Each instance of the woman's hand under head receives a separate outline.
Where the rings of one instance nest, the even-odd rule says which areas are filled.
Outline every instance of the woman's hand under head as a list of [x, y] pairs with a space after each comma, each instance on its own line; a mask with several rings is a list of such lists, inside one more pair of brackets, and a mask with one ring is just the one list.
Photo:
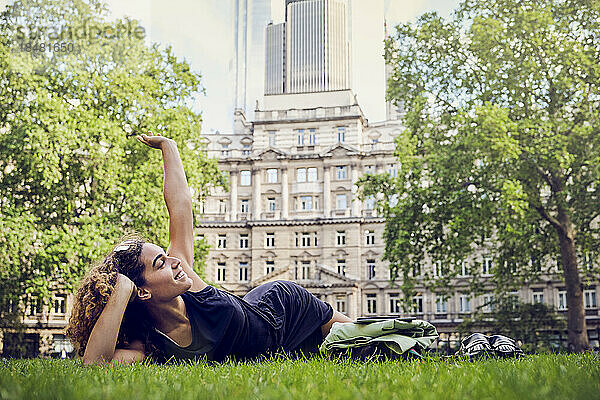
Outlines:
[[166, 143], [176, 143], [172, 139], [161, 136], [159, 133], [155, 134], [154, 135], [150, 130], [147, 135], [145, 134], [140, 135], [136, 136], [139, 141], [145, 144], [150, 147], [158, 149], [162, 149], [162, 146]]
[[129, 298], [128, 303], [132, 303], [137, 297], [137, 288], [133, 281], [124, 274], [118, 273], [116, 287], [119, 290], [127, 291], [129, 294]]

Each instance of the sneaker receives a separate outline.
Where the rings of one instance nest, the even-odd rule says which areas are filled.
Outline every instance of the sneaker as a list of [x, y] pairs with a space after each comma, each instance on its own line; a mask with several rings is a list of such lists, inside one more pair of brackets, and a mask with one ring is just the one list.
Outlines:
[[497, 355], [502, 357], [507, 358], [519, 357], [524, 355], [524, 353], [513, 339], [502, 335], [494, 335], [488, 338], [492, 349]]
[[461, 356], [474, 357], [478, 357], [487, 355], [494, 354], [493, 350], [488, 339], [488, 337], [481, 333], [474, 333], [467, 337], [462, 340], [460, 348], [456, 354]]

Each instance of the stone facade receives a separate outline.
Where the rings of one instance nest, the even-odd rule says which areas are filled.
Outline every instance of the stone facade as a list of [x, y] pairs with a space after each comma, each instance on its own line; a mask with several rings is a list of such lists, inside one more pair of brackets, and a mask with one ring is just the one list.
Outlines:
[[[208, 279], [237, 294], [244, 294], [252, 288], [270, 280], [285, 279], [296, 281], [353, 318], [368, 312], [362, 298], [365, 290], [380, 291], [389, 286], [388, 266], [381, 260], [383, 253], [383, 219], [375, 215], [374, 200], [360, 201], [357, 197], [355, 182], [362, 174], [396, 170], [393, 140], [401, 128], [398, 121], [369, 125], [350, 90], [333, 92], [292, 95], [265, 96], [266, 110], [255, 110], [256, 119], [250, 126], [241, 120], [237, 125], [248, 127], [228, 135], [206, 135], [210, 155], [219, 159], [220, 168], [230, 177], [230, 192], [218, 190], [207, 197], [197, 231], [211, 245], [207, 273]], [[225, 141], [230, 145], [229, 153], [218, 145]], [[252, 149], [244, 148], [244, 143], [252, 143]], [[292, 102], [300, 107], [285, 107]]]

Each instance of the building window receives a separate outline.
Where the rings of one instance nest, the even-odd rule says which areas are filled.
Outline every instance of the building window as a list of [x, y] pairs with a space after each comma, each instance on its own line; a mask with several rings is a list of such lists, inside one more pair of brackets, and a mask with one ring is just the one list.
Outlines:
[[483, 298], [483, 312], [488, 313], [493, 312], [495, 308], [495, 300], [494, 295], [488, 294], [490, 295], [484, 295]]
[[337, 259], [337, 273], [343, 276], [347, 275], [346, 274], [346, 260], [344, 259]]
[[54, 298], [53, 312], [58, 315], [62, 315], [66, 314], [66, 295], [56, 295]]
[[346, 195], [344, 194], [337, 194], [336, 199], [336, 208], [339, 210], [344, 210], [347, 208], [346, 199]]
[[422, 275], [422, 270], [421, 272], [422, 267], [419, 263], [418, 265], [413, 266], [411, 270], [413, 278], [414, 277], [418, 277]]
[[534, 291], [532, 294], [532, 303], [534, 304], [539, 303], [543, 304], [544, 302], [544, 295], [542, 290], [534, 290]]
[[566, 291], [562, 290], [559, 290], [558, 293], [558, 310], [567, 310], [567, 304]]
[[338, 246], [342, 246], [346, 244], [346, 232], [344, 231], [336, 231], [336, 245]]
[[341, 143], [345, 142], [346, 127], [337, 127], [337, 132], [338, 142]]
[[398, 169], [396, 165], [397, 164], [389, 164], [388, 167], [388, 174], [392, 177], [397, 177], [398, 175]]
[[249, 200], [247, 199], [242, 199], [240, 203], [241, 204], [240, 208], [240, 212], [243, 213], [248, 213], [249, 211]]
[[275, 264], [273, 260], [267, 260], [265, 263], [265, 274], [267, 274], [267, 275], [275, 271]]
[[316, 143], [316, 130], [314, 129], [309, 129], [309, 145], [314, 146]]
[[222, 262], [218, 262], [220, 263], [217, 263], [217, 268], [216, 273], [217, 271], [216, 280], [219, 282], [224, 282], [226, 279], [226, 263]]
[[222, 156], [229, 156], [229, 145], [227, 144], [222, 144], [222, 148], [221, 153]]
[[276, 202], [275, 198], [269, 198], [267, 199], [268, 211], [273, 212], [276, 210]]
[[245, 249], [249, 248], [249, 235], [247, 234], [240, 234], [240, 236], [239, 245], [240, 249]]
[[375, 243], [375, 232], [372, 230], [366, 230], [365, 233], [365, 242], [367, 246], [374, 245]]
[[251, 151], [251, 146], [247, 144], [244, 144], [242, 150], [242, 155], [250, 155]]
[[299, 183], [310, 182], [316, 182], [317, 180], [317, 168], [315, 167], [312, 167], [308, 168], [298, 168], [297, 171], [297, 182]]
[[221, 199], [220, 201], [219, 199], [219, 213], [222, 214], [227, 212], [227, 204], [226, 200]]
[[243, 186], [250, 186], [251, 184], [251, 171], [249, 170], [242, 170], [240, 173], [240, 185]]
[[471, 308], [470, 297], [467, 295], [465, 295], [464, 294], [459, 296], [459, 312], [462, 313], [469, 313], [471, 312]]
[[42, 299], [40, 297], [34, 296], [35, 297], [30, 297], [28, 307], [28, 311], [27, 315], [30, 316], [36, 316], [42, 313], [43, 305]]
[[300, 210], [304, 211], [311, 210], [312, 210], [312, 196], [301, 196], [300, 199]]
[[370, 280], [375, 279], [376, 277], [376, 264], [374, 259], [368, 259], [367, 262], [367, 279]]
[[583, 256], [583, 266], [587, 269], [592, 269], [593, 267], [593, 261], [594, 261], [593, 257], [591, 253], [585, 253]]
[[367, 196], [365, 200], [365, 209], [368, 210], [373, 210], [375, 205], [375, 200], [374, 196]]
[[243, 282], [248, 281], [249, 279], [249, 273], [248, 262], [240, 262], [239, 265], [239, 280]]
[[491, 274], [493, 263], [491, 258], [486, 258], [483, 260], [482, 273], [485, 276], [490, 276]]
[[299, 129], [297, 132], [297, 145], [300, 146], [304, 146], [304, 131], [303, 129]]
[[336, 169], [336, 176], [337, 180], [343, 180], [347, 179], [347, 166], [337, 166]]
[[226, 234], [219, 234], [217, 238], [217, 248], [226, 248]]
[[364, 173], [367, 174], [374, 174], [375, 172], [375, 166], [373, 165], [365, 165], [364, 168]]
[[306, 182], [306, 168], [298, 168], [297, 171], [297, 179], [296, 179], [298, 183], [302, 183]]
[[584, 290], [583, 294], [584, 296], [584, 307], [587, 309], [593, 309], [597, 308], [596, 294], [596, 290]]
[[366, 294], [366, 298], [367, 312], [369, 314], [376, 314], [377, 312], [377, 305], [376, 294]]
[[346, 297], [344, 296], [336, 296], [335, 305], [336, 303], [336, 310], [341, 313], [345, 313], [346, 311]]
[[[303, 233], [296, 232], [295, 235], [295, 241], [296, 247], [310, 247], [311, 245], [311, 233], [309, 232], [301, 232]], [[317, 241], [318, 237], [317, 232], [313, 232], [312, 234], [314, 241], [314, 246], [318, 246]]]
[[468, 263], [467, 265], [466, 261], [462, 261], [460, 265], [461, 270], [460, 272], [460, 276], [468, 276], [469, 274], [468, 267]]
[[275, 147], [276, 145], [276, 131], [270, 130], [272, 131], [267, 131], [268, 135], [268, 143], [270, 147]]
[[413, 304], [412, 309], [415, 313], [419, 314], [423, 313], [423, 296], [420, 294], [419, 294], [413, 297]]
[[441, 314], [446, 313], [447, 311], [447, 302], [443, 297], [442, 295], [436, 294], [436, 313]]
[[265, 247], [275, 247], [275, 233], [273, 232], [267, 232], [266, 235]]
[[296, 233], [296, 246], [299, 247], [310, 247], [310, 233], [306, 232], [301, 232], [303, 233]]
[[389, 305], [390, 303], [390, 313], [392, 314], [396, 314], [401, 313], [401, 308], [400, 297], [399, 293], [390, 293], [389, 296], [390, 300]]
[[441, 261], [437, 261], [433, 263], [434, 272], [434, 277], [443, 277], [444, 273]]
[[301, 278], [302, 280], [306, 280], [310, 279], [310, 261], [302, 261], [301, 264]]
[[278, 181], [278, 169], [274, 168], [269, 168], [271, 169], [267, 169], [267, 183], [277, 183]]

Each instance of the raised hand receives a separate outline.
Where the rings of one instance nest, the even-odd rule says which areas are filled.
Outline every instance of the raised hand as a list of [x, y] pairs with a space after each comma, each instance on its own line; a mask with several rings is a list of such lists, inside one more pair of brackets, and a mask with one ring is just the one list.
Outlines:
[[147, 135], [145, 134], [135, 136], [139, 141], [150, 147], [158, 149], [162, 149], [163, 143], [173, 142], [172, 139], [167, 138], [162, 136], [158, 133], [154, 135], [150, 130]]

